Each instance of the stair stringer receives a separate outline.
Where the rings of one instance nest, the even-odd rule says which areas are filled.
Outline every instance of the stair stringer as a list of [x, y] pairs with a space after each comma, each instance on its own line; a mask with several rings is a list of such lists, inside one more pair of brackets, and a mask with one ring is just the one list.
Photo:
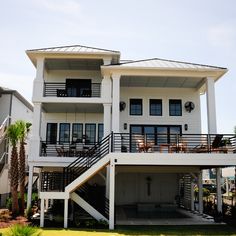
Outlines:
[[106, 220], [104, 221], [108, 222], [108, 219], [106, 218], [99, 212], [89, 204], [82, 198], [77, 194], [74, 192], [70, 194], [70, 198], [75, 202], [88, 213], [98, 221], [102, 220]]
[[92, 177], [95, 175], [102, 169], [109, 164], [110, 160], [109, 154], [108, 154], [105, 156], [91, 167], [81, 175], [73, 181], [68, 185], [65, 188], [65, 192], [67, 192], [69, 194], [73, 192], [79, 187]]

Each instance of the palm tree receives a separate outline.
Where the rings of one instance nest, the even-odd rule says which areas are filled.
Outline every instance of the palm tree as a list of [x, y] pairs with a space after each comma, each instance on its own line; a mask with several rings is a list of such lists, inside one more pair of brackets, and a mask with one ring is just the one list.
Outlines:
[[18, 126], [16, 124], [12, 124], [8, 127], [7, 131], [7, 135], [9, 139], [10, 143], [12, 147], [11, 153], [10, 172], [9, 170], [10, 176], [10, 184], [12, 199], [12, 216], [15, 217], [16, 217], [19, 211], [18, 198], [17, 194], [18, 184], [18, 178], [19, 174], [18, 169], [18, 160], [17, 145], [19, 138], [20, 131]]
[[31, 123], [27, 123], [21, 120], [20, 120], [16, 122], [17, 127], [18, 125], [19, 131], [19, 139], [20, 143], [19, 158], [19, 176], [20, 194], [20, 214], [24, 215], [24, 209], [25, 201], [24, 197], [25, 189], [25, 175], [26, 177], [25, 168], [25, 143], [26, 145], [25, 140], [30, 129]]

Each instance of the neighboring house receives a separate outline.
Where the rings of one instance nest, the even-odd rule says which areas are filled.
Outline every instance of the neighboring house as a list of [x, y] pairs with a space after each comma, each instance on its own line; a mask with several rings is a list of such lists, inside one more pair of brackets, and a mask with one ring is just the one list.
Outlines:
[[[67, 227], [68, 218], [75, 218], [76, 214], [68, 206], [69, 198], [97, 220], [102, 219], [108, 221], [110, 230], [119, 222], [119, 212], [125, 212], [125, 207], [129, 206], [138, 211], [148, 210], [152, 211], [156, 208], [169, 209], [178, 205], [187, 209], [194, 209], [194, 185], [198, 182], [199, 190], [199, 212], [203, 213], [202, 188], [202, 169], [216, 168], [218, 192], [217, 193], [218, 211], [222, 211], [222, 205], [220, 185], [221, 173], [221, 167], [236, 165], [235, 144], [235, 135], [217, 135], [215, 101], [215, 83], [227, 72], [227, 68], [154, 58], [145, 60], [121, 62], [120, 57], [120, 52], [77, 45], [29, 50], [25, 51], [36, 68], [36, 76], [33, 89], [34, 118], [29, 160], [29, 172], [28, 205], [31, 201], [31, 185], [34, 168], [40, 168], [41, 189], [40, 190], [41, 206], [40, 225], [44, 226], [44, 211], [48, 206], [48, 200], [59, 199], [64, 199], [64, 227]], [[201, 134], [200, 95], [207, 93], [208, 134]]]
[[[0, 125], [0, 175], [0, 207], [4, 207], [6, 203], [6, 199], [9, 195], [10, 191], [9, 172], [9, 168], [11, 152], [11, 148], [6, 136], [6, 131], [8, 126], [18, 120], [23, 120], [27, 122], [32, 122], [33, 112], [33, 106], [19, 93], [15, 90], [7, 89], [9, 88], [0, 87]], [[26, 146], [26, 153], [28, 149]]]

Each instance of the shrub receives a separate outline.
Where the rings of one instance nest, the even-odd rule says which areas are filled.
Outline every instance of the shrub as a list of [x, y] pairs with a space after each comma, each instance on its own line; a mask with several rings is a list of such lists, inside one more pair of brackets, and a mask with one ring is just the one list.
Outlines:
[[13, 226], [6, 232], [6, 236], [37, 236], [41, 235], [41, 233], [38, 228], [29, 226], [25, 226], [17, 224]]

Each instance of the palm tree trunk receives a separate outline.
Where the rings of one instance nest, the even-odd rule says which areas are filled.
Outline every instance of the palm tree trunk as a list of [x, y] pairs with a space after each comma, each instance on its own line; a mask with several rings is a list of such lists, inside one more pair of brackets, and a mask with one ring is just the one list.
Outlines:
[[17, 147], [15, 146], [12, 147], [11, 159], [10, 176], [11, 177], [10, 184], [11, 188], [12, 202], [12, 215], [14, 219], [18, 214], [19, 210], [18, 199], [17, 193], [18, 185], [18, 160]]
[[24, 197], [25, 189], [25, 152], [24, 141], [21, 141], [20, 145], [19, 160], [19, 175], [20, 193], [20, 214], [23, 215], [24, 215], [25, 201]]

